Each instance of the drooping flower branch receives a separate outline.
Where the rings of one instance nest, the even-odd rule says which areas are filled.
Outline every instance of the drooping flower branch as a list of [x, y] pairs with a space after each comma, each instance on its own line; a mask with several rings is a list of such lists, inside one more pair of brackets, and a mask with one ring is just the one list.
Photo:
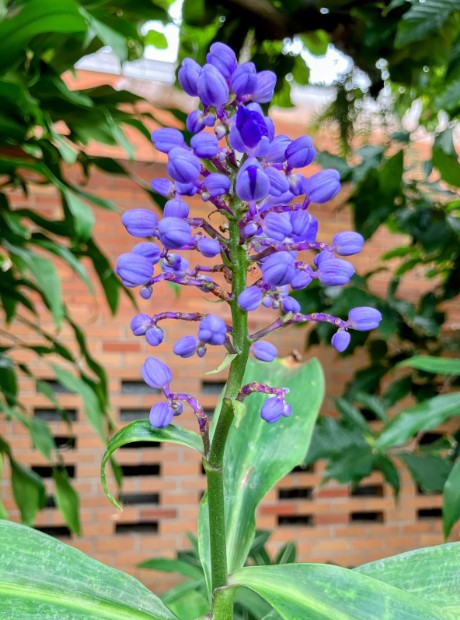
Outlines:
[[[241, 326], [228, 325], [217, 314], [168, 312], [135, 315], [130, 325], [135, 336], [142, 336], [153, 348], [162, 344], [163, 332], [158, 324], [164, 320], [182, 320], [198, 323], [197, 335], [185, 335], [175, 342], [173, 350], [180, 357], [205, 356], [208, 346], [221, 346], [238, 357], [241, 352], [241, 342], [249, 342], [251, 353], [259, 360], [270, 363], [277, 355], [277, 347], [262, 338], [287, 325], [312, 321], [327, 322], [336, 327], [331, 343], [340, 353], [346, 349], [351, 339], [348, 329], [369, 330], [377, 327], [382, 317], [375, 308], [361, 307], [350, 309], [347, 321], [321, 312], [302, 315], [300, 305], [289, 292], [306, 288], [315, 278], [324, 286], [343, 286], [354, 275], [354, 266], [345, 258], [360, 253], [363, 246], [362, 236], [351, 231], [337, 233], [330, 244], [317, 240], [318, 220], [308, 211], [310, 203], [322, 204], [333, 198], [340, 190], [339, 172], [329, 169], [305, 177], [300, 171], [314, 162], [316, 153], [311, 138], [305, 135], [292, 141], [287, 135], [276, 135], [273, 121], [265, 115], [260, 105], [272, 99], [277, 77], [270, 71], [258, 72], [251, 61], [238, 65], [234, 52], [221, 42], [211, 45], [204, 67], [189, 58], [184, 60], [178, 72], [179, 82], [186, 93], [200, 100], [202, 106], [187, 117], [186, 128], [193, 135], [189, 144], [177, 128], [161, 128], [151, 135], [156, 148], [168, 156], [167, 170], [169, 177], [152, 180], [153, 190], [167, 199], [161, 220], [149, 209], [135, 208], [123, 213], [122, 222], [132, 236], [151, 240], [139, 242], [130, 252], [119, 256], [116, 271], [127, 287], [140, 287], [140, 296], [148, 301], [161, 281], [195, 287], [228, 303], [234, 317], [257, 310], [261, 305], [281, 313], [279, 317], [254, 334], [241, 333]], [[171, 370], [156, 357], [149, 357], [143, 367], [143, 377], [150, 386], [162, 389], [167, 401], [152, 406], [150, 421], [154, 427], [165, 427], [183, 411], [183, 403], [188, 404], [197, 417], [202, 434], [206, 435], [207, 417], [195, 396], [170, 392]], [[234, 396], [240, 401], [255, 391], [269, 395], [261, 410], [261, 417], [269, 423], [291, 414], [286, 399], [286, 390], [254, 383], [239, 388]], [[217, 230], [205, 218], [191, 217], [187, 197], [198, 196], [228, 220], [228, 226]], [[179, 253], [186, 250], [198, 253], [197, 265], [193, 266]], [[200, 258], [219, 258], [215, 265], [201, 265]], [[247, 270], [260, 273], [251, 284], [247, 284]]]

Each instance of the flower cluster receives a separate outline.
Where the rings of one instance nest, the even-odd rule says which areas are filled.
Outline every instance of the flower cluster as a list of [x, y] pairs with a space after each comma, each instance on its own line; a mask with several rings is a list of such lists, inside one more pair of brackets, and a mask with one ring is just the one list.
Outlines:
[[[306, 135], [293, 140], [285, 135], [276, 135], [274, 124], [259, 105], [271, 101], [277, 80], [271, 71], [258, 72], [252, 62], [238, 64], [234, 52], [225, 44], [213, 43], [202, 67], [191, 58], [183, 60], [177, 77], [185, 92], [200, 99], [201, 107], [187, 116], [186, 129], [193, 135], [188, 144], [182, 132], [174, 128], [160, 128], [151, 134], [155, 147], [168, 156], [167, 170], [169, 177], [152, 180], [152, 189], [167, 199], [161, 220], [150, 209], [134, 208], [123, 213], [122, 222], [131, 235], [144, 240], [118, 259], [116, 271], [127, 287], [140, 287], [140, 296], [149, 300], [156, 285], [165, 280], [181, 285], [195, 287], [228, 303], [234, 312], [252, 312], [262, 305], [279, 313], [278, 318], [257, 333], [248, 335], [251, 353], [259, 360], [270, 362], [277, 356], [276, 346], [262, 338], [288, 324], [324, 320], [337, 328], [331, 342], [337, 351], [343, 352], [350, 343], [349, 328], [361, 331], [375, 329], [381, 320], [380, 311], [370, 307], [352, 308], [346, 320], [322, 313], [302, 314], [299, 303], [289, 292], [306, 288], [314, 279], [327, 286], [346, 285], [355, 271], [347, 257], [360, 253], [364, 239], [356, 232], [338, 232], [329, 244], [317, 240], [318, 220], [308, 211], [310, 203], [322, 204], [333, 198], [341, 189], [338, 171], [327, 169], [305, 177], [301, 171], [314, 161], [315, 151], [311, 138]], [[163, 342], [163, 332], [158, 323], [167, 319], [193, 321], [198, 324], [197, 334], [181, 337], [174, 345], [174, 353], [183, 358], [205, 355], [207, 346], [224, 346], [229, 353], [239, 355], [241, 346], [233, 340], [233, 327], [215, 314], [164, 312], [156, 315], [138, 314], [130, 325], [135, 336], [143, 336], [153, 348]], [[189, 395], [171, 393], [169, 387], [172, 377], [170, 369], [156, 357], [149, 357], [143, 367], [144, 380], [151, 386], [163, 390], [167, 402], [152, 406], [150, 419], [153, 426], [164, 427], [182, 411], [184, 401], [192, 408], [204, 429], [206, 417], [197, 400]], [[270, 423], [291, 413], [285, 400], [286, 390], [251, 384], [241, 388], [238, 398], [242, 400], [255, 390], [269, 395], [260, 415]], [[229, 221], [227, 227], [214, 228], [207, 219], [192, 216], [186, 200], [197, 195]], [[193, 249], [199, 257], [216, 258], [216, 264], [191, 264], [179, 252]], [[242, 270], [258, 274], [250, 285], [242, 284], [236, 273]], [[235, 259], [238, 248], [244, 250], [244, 266]]]

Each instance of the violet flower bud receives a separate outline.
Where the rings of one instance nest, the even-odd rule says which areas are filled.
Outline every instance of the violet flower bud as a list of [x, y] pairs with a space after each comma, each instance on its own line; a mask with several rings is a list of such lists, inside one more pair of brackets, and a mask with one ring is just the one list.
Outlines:
[[167, 166], [168, 174], [176, 181], [180, 183], [194, 183], [198, 178], [201, 172], [201, 163], [199, 159], [189, 151], [180, 147], [175, 147], [168, 152], [169, 160]]
[[207, 258], [211, 258], [219, 254], [220, 254], [221, 248], [219, 241], [216, 239], [202, 237], [198, 242], [197, 247], [200, 253]]
[[155, 192], [162, 196], [167, 197], [171, 197], [173, 192], [173, 185], [170, 179], [164, 178], [156, 178], [151, 181], [151, 186], [154, 192]]
[[270, 182], [262, 167], [256, 158], [249, 158], [241, 168], [237, 175], [235, 185], [235, 192], [240, 199], [248, 202], [260, 200], [266, 196], [269, 190]]
[[310, 164], [314, 159], [316, 155], [312, 140], [309, 136], [302, 136], [293, 141], [286, 149], [285, 154], [289, 168], [302, 168]]
[[203, 185], [205, 189], [208, 193], [210, 197], [216, 197], [221, 195], [226, 194], [230, 191], [231, 181], [228, 177], [223, 174], [217, 173], [210, 173], [203, 181]]
[[194, 336], [188, 335], [179, 339], [175, 344], [173, 348], [173, 352], [177, 355], [183, 358], [187, 358], [193, 356], [197, 348], [197, 342]]
[[175, 189], [177, 194], [185, 196], [193, 196], [197, 193], [198, 189], [196, 182], [185, 183], [177, 182], [175, 184]]
[[156, 244], [152, 242], [142, 242], [137, 244], [132, 248], [132, 252], [143, 256], [147, 258], [151, 261], [152, 265], [156, 264], [160, 260], [161, 252], [160, 248]]
[[178, 72], [178, 80], [183, 90], [190, 96], [197, 96], [198, 93], [197, 88], [197, 83], [201, 70], [201, 66], [197, 62], [190, 58], [185, 58]]
[[201, 320], [199, 324], [198, 337], [201, 343], [204, 343], [212, 345], [222, 345], [225, 341], [227, 333], [227, 327], [222, 318], [216, 315], [210, 314]]
[[337, 233], [333, 238], [333, 248], [337, 254], [344, 256], [348, 256], [356, 254], [362, 250], [364, 243], [364, 238], [358, 233], [349, 231]]
[[168, 200], [165, 204], [163, 213], [164, 217], [170, 217], [185, 218], [189, 216], [190, 209], [187, 203], [179, 198], [173, 198], [175, 199]]
[[290, 218], [292, 229], [292, 235], [295, 241], [302, 241], [315, 242], [318, 230], [318, 223], [317, 219], [306, 211], [302, 210], [295, 211], [290, 214]]
[[164, 337], [164, 333], [162, 329], [156, 326], [154, 326], [147, 330], [146, 335], [145, 333], [146, 341], [152, 346], [157, 346], [163, 342]]
[[346, 284], [354, 274], [355, 270], [352, 264], [342, 259], [330, 258], [332, 259], [323, 260], [319, 263], [317, 274], [321, 283], [327, 286], [337, 286]]
[[174, 411], [172, 407], [167, 403], [158, 403], [153, 405], [150, 411], [149, 418], [150, 424], [155, 428], [162, 428], [170, 425], [174, 416]]
[[282, 134], [275, 137], [271, 143], [268, 151], [264, 159], [268, 162], [283, 164], [286, 160], [286, 156], [285, 154], [286, 150], [292, 141], [288, 136]]
[[291, 415], [291, 408], [289, 404], [283, 400], [279, 398], [275, 397], [269, 397], [262, 406], [260, 414], [263, 419], [269, 423], [273, 423], [279, 420], [281, 416], [287, 417]]
[[157, 389], [161, 389], [169, 385], [172, 379], [172, 374], [170, 368], [160, 360], [150, 355], [145, 361], [142, 367], [142, 375], [145, 382], [151, 387]]
[[226, 104], [228, 100], [229, 92], [227, 83], [224, 77], [214, 65], [210, 64], [205, 64], [198, 77], [197, 84], [197, 93], [204, 106], [220, 107]]
[[290, 219], [288, 213], [276, 213], [272, 212], [267, 214], [263, 221], [263, 229], [266, 236], [275, 240], [282, 241], [291, 234], [292, 230]]
[[285, 313], [294, 312], [292, 313], [297, 313], [301, 311], [301, 307], [299, 302], [294, 298], [290, 296], [286, 296], [282, 301], [282, 308]]
[[355, 307], [348, 312], [348, 323], [350, 327], [358, 331], [366, 331], [374, 329], [378, 327], [382, 319], [382, 315], [377, 309], [370, 307]]
[[158, 229], [160, 240], [167, 249], [180, 249], [192, 242], [192, 233], [190, 225], [185, 220], [175, 217], [166, 217], [161, 220], [158, 225]]
[[300, 290], [305, 288], [311, 283], [312, 279], [312, 275], [310, 271], [302, 270], [297, 270], [295, 275], [290, 284], [293, 290]]
[[203, 130], [206, 126], [203, 113], [201, 110], [193, 110], [188, 116], [186, 120], [186, 128], [189, 132], [194, 134], [198, 133]]
[[304, 176], [300, 174], [292, 174], [288, 176], [289, 186], [289, 190], [296, 196], [302, 195], [306, 193], [306, 180]]
[[210, 159], [216, 155], [217, 155], [220, 149], [219, 149], [217, 137], [213, 134], [209, 133], [200, 133], [191, 137], [191, 142], [190, 142], [194, 152], [197, 157]]
[[257, 73], [257, 83], [255, 88], [252, 94], [252, 100], [259, 103], [267, 103], [272, 100], [277, 79], [275, 74], [271, 71], [268, 70]]
[[123, 224], [130, 235], [137, 237], [145, 237], [152, 236], [155, 231], [157, 223], [157, 215], [148, 209], [140, 208], [135, 208], [124, 212], [121, 218]]
[[258, 287], [253, 285], [243, 290], [238, 297], [238, 305], [243, 309], [247, 311], [252, 311], [257, 309], [260, 305], [262, 301], [263, 295], [263, 291]]
[[351, 338], [350, 334], [346, 330], [340, 329], [332, 336], [331, 341], [332, 346], [340, 353], [346, 350], [349, 345]]
[[151, 260], [139, 254], [133, 253], [132, 252], [120, 255], [117, 261], [115, 271], [123, 281], [126, 286], [131, 287], [139, 286], [147, 283], [151, 280], [153, 273], [153, 266]]
[[340, 181], [340, 176], [339, 172], [333, 169], [325, 169], [313, 175], [306, 180], [304, 188], [305, 192], [310, 202], [321, 204], [330, 200], [338, 194], [341, 188]]
[[155, 130], [152, 134], [152, 140], [157, 150], [164, 153], [168, 153], [172, 148], [177, 147], [181, 147], [185, 145], [184, 138], [182, 134], [178, 129], [172, 128], [160, 128], [162, 129]]
[[265, 283], [278, 287], [287, 284], [289, 284], [296, 274], [295, 265], [294, 267], [295, 259], [289, 252], [281, 251], [270, 255], [263, 263], [261, 268], [262, 272], [262, 278]]
[[275, 168], [271, 167], [267, 167], [263, 170], [270, 180], [269, 195], [276, 197], [280, 197], [289, 190], [289, 183], [285, 175], [279, 170]]
[[143, 286], [140, 290], [140, 296], [145, 300], [149, 300], [152, 296], [153, 290], [152, 286], [148, 285], [150, 286]]
[[241, 97], [252, 94], [257, 85], [257, 74], [255, 65], [251, 62], [247, 62], [238, 66], [231, 76], [231, 88], [237, 96]]
[[189, 268], [189, 262], [184, 258], [176, 254], [168, 253], [168, 256], [162, 262], [162, 268], [164, 272], [173, 273], [180, 277], [184, 276]]
[[227, 80], [229, 79], [237, 67], [237, 60], [234, 52], [230, 47], [225, 44], [220, 42], [217, 42], [212, 44], [206, 58], [207, 62], [214, 66]]
[[263, 115], [257, 111], [249, 109], [242, 105], [240, 105], [237, 111], [235, 125], [245, 146], [248, 148], [254, 148], [264, 136], [268, 138], [268, 130]]
[[141, 336], [145, 335], [147, 331], [151, 328], [152, 324], [152, 319], [148, 314], [142, 313], [134, 316], [130, 323], [130, 327], [132, 331], [134, 336]]
[[275, 359], [278, 354], [277, 348], [272, 343], [263, 340], [259, 340], [251, 346], [250, 350], [256, 359], [266, 362], [271, 362]]

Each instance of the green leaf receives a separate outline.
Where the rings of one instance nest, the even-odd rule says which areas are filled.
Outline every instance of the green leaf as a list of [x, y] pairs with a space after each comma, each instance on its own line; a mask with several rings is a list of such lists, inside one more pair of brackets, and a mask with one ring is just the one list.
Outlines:
[[425, 0], [423, 3], [418, 0], [412, 0], [412, 6], [402, 17], [398, 25], [395, 43], [395, 47], [400, 47], [424, 39], [427, 35], [440, 28], [447, 20], [453, 11], [458, 10], [459, 6], [457, 0]]
[[105, 467], [107, 462], [115, 451], [122, 446], [138, 441], [167, 442], [183, 445], [195, 450], [202, 456], [202, 443], [199, 435], [195, 432], [172, 425], [162, 428], [153, 428], [148, 420], [137, 420], [124, 427], [111, 439], [109, 443], [101, 464], [101, 479], [104, 490], [108, 498], [115, 507], [121, 510], [121, 507], [110, 492], [107, 485]]
[[34, 522], [37, 511], [45, 506], [46, 502], [46, 497], [45, 488], [42, 479], [36, 473], [19, 463], [14, 459], [10, 457], [11, 469], [11, 476], [13, 495], [21, 513], [21, 518], [24, 523], [31, 526]]
[[79, 497], [72, 485], [65, 469], [53, 468], [53, 477], [55, 485], [55, 494], [57, 506], [70, 530], [76, 534], [81, 536], [81, 527], [79, 515]]
[[433, 146], [432, 155], [433, 165], [439, 170], [441, 177], [444, 181], [456, 187], [460, 187], [460, 169], [459, 160], [453, 142], [452, 129], [448, 129], [436, 136]]
[[460, 459], [454, 465], [445, 483], [443, 493], [443, 524], [444, 536], [447, 538], [453, 526], [460, 518]]
[[426, 493], [437, 492], [441, 492], [452, 468], [452, 463], [446, 459], [434, 454], [422, 454], [400, 453], [397, 455], [406, 465], [410, 471], [414, 480], [421, 488]]
[[176, 616], [152, 593], [133, 577], [106, 566], [90, 558], [80, 551], [44, 534], [17, 524], [5, 521], [0, 523], [0, 608], [4, 617], [19, 620], [34, 618], [85, 620], [177, 620]]
[[104, 45], [111, 47], [114, 53], [118, 56], [121, 61], [126, 61], [128, 58], [128, 44], [126, 36], [117, 31], [106, 23], [102, 22], [89, 12], [82, 7], [80, 7], [80, 13], [84, 16], [88, 23], [90, 32], [97, 36]]
[[[3, 473], [3, 468], [4, 464], [3, 459], [4, 459], [2, 447], [0, 441], [0, 484], [2, 483]], [[2, 501], [0, 496], [0, 519], [8, 519], [8, 514]]]
[[350, 570], [336, 566], [317, 564], [287, 564], [257, 567], [245, 567], [230, 576], [230, 585], [235, 586], [244, 586], [258, 593], [286, 620], [358, 620], [384, 619], [389, 620], [446, 620], [446, 615], [433, 605], [395, 587]]
[[[353, 570], [358, 573], [386, 583], [401, 589], [434, 606], [439, 609], [445, 618], [458, 618], [460, 613], [460, 590], [458, 586], [460, 575], [460, 542], [441, 545], [418, 549], [363, 565]], [[423, 614], [420, 619], [426, 619]]]
[[456, 374], [460, 374], [460, 360], [457, 358], [441, 358], [430, 356], [419, 355], [400, 362], [396, 367], [408, 367], [427, 372], [446, 375]]
[[389, 422], [383, 429], [375, 444], [378, 449], [382, 450], [401, 445], [413, 437], [417, 432], [429, 430], [438, 426], [450, 417], [456, 415], [460, 415], [460, 392], [453, 392], [455, 393], [443, 394], [421, 402], [414, 406], [406, 409], [402, 411]]
[[195, 589], [188, 592], [186, 596], [176, 598], [174, 601], [168, 602], [170, 609], [182, 620], [195, 620], [205, 614], [209, 611], [209, 604], [203, 594]]
[[152, 559], [142, 562], [137, 565], [140, 568], [150, 569], [165, 572], [175, 572], [185, 577], [193, 579], [198, 579], [203, 576], [202, 570], [199, 568], [189, 563], [182, 560], [165, 558], [152, 558]]
[[62, 189], [66, 204], [73, 217], [73, 223], [77, 237], [84, 241], [90, 238], [95, 220], [94, 214], [91, 208], [73, 192], [67, 188]]
[[[238, 428], [233, 424], [228, 437], [224, 458], [227, 547], [229, 573], [243, 565], [248, 555], [255, 534], [255, 513], [257, 506], [266, 493], [282, 478], [302, 462], [308, 447], [314, 425], [323, 396], [324, 385], [322, 371], [318, 361], [314, 359], [307, 364], [294, 369], [277, 360], [269, 364], [250, 361], [244, 379], [244, 383], [258, 380], [275, 387], [287, 387], [290, 391], [287, 398], [293, 410], [292, 417], [280, 419], [276, 424], [269, 424], [260, 418], [260, 409], [266, 397], [260, 394], [251, 394], [246, 401], [247, 411]], [[200, 556], [209, 584], [209, 529], [207, 496], [205, 495], [200, 506], [199, 529]]]
[[168, 42], [166, 36], [162, 33], [158, 31], [154, 30], [149, 30], [146, 34], [144, 39], [145, 45], [151, 45], [158, 49], [168, 49]]
[[227, 353], [224, 358], [224, 359], [220, 365], [215, 369], [210, 371], [205, 372], [205, 375], [209, 375], [216, 374], [227, 368], [237, 356], [237, 354], [233, 354]]

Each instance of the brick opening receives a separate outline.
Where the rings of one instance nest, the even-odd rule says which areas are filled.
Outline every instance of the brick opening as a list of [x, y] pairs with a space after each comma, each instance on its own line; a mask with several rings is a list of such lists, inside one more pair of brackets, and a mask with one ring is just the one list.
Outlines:
[[371, 522], [384, 523], [384, 513], [379, 511], [356, 511], [350, 513], [350, 521], [356, 523], [367, 522]]
[[277, 520], [279, 526], [314, 526], [314, 520], [313, 515], [280, 515]]
[[[53, 468], [50, 466], [31, 466], [31, 469], [36, 473], [43, 478], [52, 478]], [[76, 469], [74, 465], [67, 465], [64, 467], [67, 473], [67, 474], [71, 479], [75, 478], [75, 469]]]
[[157, 394], [162, 393], [160, 389], [153, 388], [147, 385], [144, 381], [136, 380], [121, 380], [121, 394], [137, 394], [135, 395], [143, 394]]
[[279, 489], [278, 496], [279, 500], [288, 499], [311, 499], [313, 491], [312, 487], [295, 487], [287, 489]]
[[44, 421], [50, 422], [55, 421], [66, 421], [75, 422], [77, 419], [77, 409], [65, 409], [61, 410], [54, 408], [34, 408], [33, 413], [35, 417]]
[[379, 485], [360, 485], [352, 489], [350, 495], [353, 497], [384, 497], [384, 490], [383, 485]]
[[159, 504], [160, 499], [160, 495], [157, 493], [122, 493], [119, 497], [120, 503], [126, 506], [131, 505], [156, 504]]
[[124, 477], [147, 476], [160, 476], [161, 466], [156, 463], [154, 464], [130, 465], [119, 465]]
[[128, 534], [152, 534], [158, 532], [158, 521], [154, 521], [150, 522], [137, 522], [117, 523], [115, 527], [115, 534], [119, 535]]

